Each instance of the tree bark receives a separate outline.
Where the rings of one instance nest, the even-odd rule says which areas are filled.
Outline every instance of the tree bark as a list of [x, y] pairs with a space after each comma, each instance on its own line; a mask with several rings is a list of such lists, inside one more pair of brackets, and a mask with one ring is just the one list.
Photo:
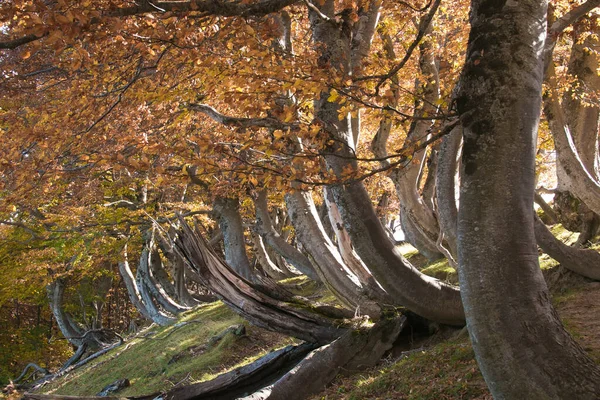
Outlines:
[[349, 315], [334, 309], [306, 305], [299, 299], [282, 299], [279, 292], [273, 297], [263, 291], [265, 287], [259, 287], [246, 280], [234, 271], [210, 249], [197, 228], [193, 230], [181, 217], [181, 226], [177, 234], [176, 248], [203, 280], [204, 286], [210, 289], [233, 310], [247, 319], [252, 323], [263, 328], [296, 337], [310, 342], [325, 343], [335, 339], [345, 331], [344, 325], [340, 319]]
[[438, 164], [436, 174], [436, 196], [438, 220], [441, 230], [447, 243], [450, 252], [455, 258], [457, 253], [457, 231], [458, 211], [456, 199], [456, 188], [455, 183], [458, 163], [457, 159], [462, 141], [462, 126], [457, 126], [451, 133], [443, 138], [438, 155]]
[[273, 384], [252, 395], [241, 398], [239, 400], [276, 400], [280, 399], [293, 400], [301, 400], [319, 392], [339, 374], [353, 372], [373, 366], [380, 360], [385, 351], [389, 350], [404, 326], [406, 321], [406, 317], [402, 317], [389, 320], [383, 320], [369, 328], [361, 327], [345, 334], [331, 343], [314, 350], [295, 367]]
[[118, 263], [119, 271], [127, 290], [129, 298], [131, 302], [141, 315], [146, 319], [153, 320], [152, 316], [144, 304], [141, 295], [135, 282], [135, 279], [132, 273], [128, 263], [127, 257], [125, 252], [125, 257], [124, 261]]
[[76, 324], [68, 314], [64, 310], [62, 302], [65, 286], [64, 278], [58, 278], [47, 286], [47, 291], [51, 309], [60, 331], [67, 340], [76, 347], [80, 347], [83, 343], [80, 337], [84, 334], [84, 330]]
[[265, 248], [262, 238], [259, 234], [252, 233], [252, 238], [254, 245], [254, 250], [255, 256], [259, 264], [262, 268], [265, 274], [272, 279], [278, 281], [294, 275], [290, 273], [288, 275], [278, 267], [271, 259]]
[[379, 306], [372, 300], [368, 298], [366, 288], [362, 285], [360, 280], [346, 265], [336, 247], [326, 235], [322, 226], [310, 192], [295, 191], [286, 195], [286, 204], [298, 239], [313, 260], [323, 281], [336, 296], [341, 301], [348, 307], [353, 310], [359, 307], [360, 312], [370, 315], [374, 318], [378, 318], [381, 311]]
[[535, 152], [543, 76], [543, 59], [547, 6], [545, 1], [494, 2], [473, 0], [470, 15], [471, 28], [465, 66], [462, 73], [456, 103], [464, 130], [463, 162], [458, 229], [459, 279], [468, 328], [480, 369], [494, 397], [498, 399], [596, 399], [600, 397], [600, 370], [565, 330], [552, 306], [549, 293], [540, 270], [534, 232], [532, 207], [535, 181]]
[[241, 217], [239, 211], [239, 203], [238, 199], [228, 198], [216, 198], [213, 209], [219, 213], [219, 225], [224, 237], [225, 260], [238, 274], [246, 279], [251, 279], [252, 273], [245, 246], [244, 229]]
[[297, 249], [291, 245], [283, 238], [279, 234], [275, 229], [268, 211], [267, 195], [266, 191], [261, 191], [254, 200], [256, 216], [256, 226], [259, 233], [268, 245], [299, 271], [311, 279], [317, 281], [321, 281], [309, 259], [305, 256]]
[[581, 249], [567, 245], [557, 239], [541, 220], [535, 215], [535, 223], [534, 227], [536, 239], [539, 246], [544, 252], [557, 261], [564, 267], [583, 276], [596, 280], [600, 280], [600, 253], [591, 249]]
[[[405, 260], [390, 240], [378, 219], [369, 196], [362, 183], [354, 181], [344, 184], [334, 185], [330, 187], [346, 229], [351, 238], [356, 252], [382, 287], [399, 305], [403, 305], [419, 315], [439, 322], [457, 325], [464, 324], [464, 316], [458, 290], [435, 279], [422, 274]], [[351, 160], [353, 155], [348, 146], [350, 133], [347, 118], [339, 119], [340, 104], [328, 101], [329, 93], [324, 91], [315, 102], [315, 117], [323, 123], [323, 135], [332, 139], [335, 143], [333, 148], [328, 148], [325, 157], [327, 165], [337, 176], [342, 177], [350, 170], [357, 171], [357, 163]], [[325, 21], [318, 14], [308, 11], [315, 41], [319, 47], [323, 58], [341, 74], [347, 72], [346, 58], [348, 39], [338, 27]], [[327, 0], [320, 9], [326, 15], [334, 16], [334, 5], [331, 0]]]
[[142, 251], [142, 255], [146, 257], [143, 261], [141, 258], [138, 268], [138, 274], [140, 274], [142, 282], [143, 282], [155, 301], [166, 311], [172, 314], [176, 315], [182, 312], [189, 310], [189, 307], [185, 307], [178, 304], [164, 291], [162, 287], [157, 281], [151, 271], [150, 265], [154, 265], [159, 264], [161, 269], [163, 268], [160, 259], [155, 259], [159, 256], [158, 252], [153, 249], [155, 241], [151, 240], [147, 247]]
[[163, 326], [173, 323], [175, 319], [161, 311], [155, 303], [155, 301], [148, 283], [149, 278], [147, 277], [149, 250], [145, 246], [142, 250], [136, 274], [136, 285], [139, 291], [142, 300], [152, 320], [159, 325]]

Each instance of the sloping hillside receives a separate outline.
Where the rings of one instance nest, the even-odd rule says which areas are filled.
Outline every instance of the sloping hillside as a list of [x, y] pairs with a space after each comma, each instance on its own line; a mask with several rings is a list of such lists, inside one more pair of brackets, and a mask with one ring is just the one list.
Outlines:
[[[248, 363], [274, 349], [293, 343], [293, 339], [250, 326], [221, 303], [217, 302], [205, 305], [185, 314], [177, 324], [163, 328], [152, 326], [129, 338], [125, 344], [86, 366], [44, 387], [40, 392], [69, 395], [96, 395], [103, 387], [119, 379], [128, 378], [132, 385], [120, 391], [119, 395], [141, 395], [171, 388], [176, 385], [183, 385], [211, 379], [217, 375]], [[417, 400], [462, 399], [492, 399], [479, 371], [465, 330], [441, 330], [432, 334], [418, 332], [409, 326], [398, 340], [397, 347], [374, 368], [340, 377], [328, 388], [311, 400], [326, 399], [413, 399]], [[541, 261], [554, 294], [554, 301], [566, 326], [590, 355], [600, 362], [600, 288], [600, 282], [590, 282], [562, 269], [543, 255]], [[288, 287], [300, 294], [333, 299], [326, 290], [300, 277], [286, 281]], [[454, 282], [456, 273], [440, 262], [422, 266], [427, 273]], [[418, 257], [412, 261], [418, 263]]]

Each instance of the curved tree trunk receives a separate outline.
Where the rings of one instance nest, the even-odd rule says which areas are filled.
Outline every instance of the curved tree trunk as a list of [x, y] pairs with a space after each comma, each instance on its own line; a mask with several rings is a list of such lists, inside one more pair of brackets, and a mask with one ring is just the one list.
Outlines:
[[151, 254], [149, 267], [150, 267], [149, 271], [151, 275], [154, 279], [156, 283], [156, 285], [162, 289], [168, 297], [172, 299], [176, 299], [177, 295], [175, 287], [173, 283], [170, 279], [163, 263], [159, 252], [156, 247], [152, 249]]
[[[385, 291], [394, 299], [396, 304], [405, 306], [415, 313], [438, 322], [459, 325], [464, 324], [464, 316], [459, 291], [454, 287], [445, 284], [436, 279], [423, 275], [411, 265], [407, 261], [394, 246], [378, 219], [366, 189], [360, 182], [352, 182], [341, 185], [335, 185], [330, 188], [356, 252]], [[324, 91], [315, 103], [315, 117], [323, 123], [323, 134], [334, 141], [334, 148], [326, 149], [331, 153], [324, 156], [328, 167], [341, 178], [350, 170], [356, 171], [358, 167], [356, 162], [351, 161], [353, 153], [348, 148], [350, 131], [347, 118], [339, 120], [340, 104], [328, 101], [329, 93]], [[341, 73], [347, 71], [345, 64], [348, 51], [345, 33], [336, 26], [325, 21], [313, 11], [308, 12], [314, 34], [314, 38], [330, 65]], [[334, 3], [329, 0], [321, 8], [322, 13], [334, 15]]]
[[259, 264], [262, 268], [264, 272], [268, 277], [277, 281], [283, 279], [293, 276], [293, 274], [286, 274], [286, 272], [280, 269], [271, 259], [264, 246], [262, 238], [260, 235], [253, 232], [252, 234], [252, 238], [254, 245], [254, 250], [255, 256]]
[[312, 280], [319, 281], [320, 279], [309, 259], [305, 256], [297, 249], [291, 245], [283, 238], [279, 234], [275, 229], [268, 211], [267, 195], [266, 191], [261, 191], [254, 200], [256, 216], [256, 224], [257, 230], [267, 244], [274, 250], [283, 257], [293, 266]]
[[390, 349], [406, 322], [406, 317], [402, 317], [389, 320], [383, 320], [371, 327], [361, 327], [345, 334], [331, 343], [314, 350], [297, 365], [277, 381], [271, 385], [254, 394], [238, 399], [241, 400], [277, 400], [281, 399], [292, 400], [302, 400], [319, 392], [337, 376], [344, 373], [352, 372], [370, 367], [376, 364], [385, 352]]
[[153, 319], [151, 314], [148, 310], [143, 302], [141, 295], [136, 284], [135, 279], [132, 273], [128, 263], [127, 257], [125, 252], [125, 257], [124, 261], [118, 263], [119, 271], [125, 285], [131, 302], [138, 311], [144, 318], [152, 320], [159, 323]]
[[458, 212], [456, 200], [456, 190], [455, 181], [457, 173], [457, 158], [462, 141], [462, 126], [456, 126], [451, 133], [443, 138], [438, 155], [438, 164], [436, 174], [436, 198], [438, 218], [440, 229], [443, 234], [448, 246], [450, 253], [455, 257], [457, 253], [457, 228]]
[[185, 263], [183, 259], [174, 253], [175, 257], [171, 258], [170, 262], [171, 262], [174, 278], [174, 283], [176, 294], [176, 298], [179, 302], [185, 306], [189, 307], [193, 307], [199, 304], [198, 300], [193, 297], [188, 290], [186, 283], [187, 282], [186, 273]]
[[285, 197], [288, 210], [299, 241], [312, 258], [323, 281], [328, 287], [350, 310], [359, 307], [361, 313], [367, 314], [377, 319], [381, 311], [379, 306], [372, 300], [367, 297], [369, 291], [361, 284], [360, 280], [346, 265], [336, 247], [326, 235], [320, 221], [317, 211], [310, 193], [298, 191], [294, 191]]
[[67, 340], [73, 345], [77, 347], [81, 347], [83, 343], [81, 339], [85, 331], [75, 323], [72, 319], [64, 310], [62, 302], [65, 286], [64, 279], [58, 278], [47, 286], [47, 292], [51, 309], [60, 331]]
[[[394, 183], [400, 203], [400, 221], [407, 240], [426, 257], [431, 260], [438, 259], [444, 257], [437, 248], [436, 241], [439, 231], [438, 223], [432, 209], [418, 191], [420, 179], [425, 164], [427, 153], [427, 147], [416, 151], [411, 148], [419, 141], [428, 138], [433, 125], [431, 121], [417, 119], [412, 124], [402, 151], [412, 153], [411, 163], [393, 171], [390, 177]], [[420, 54], [420, 66], [425, 80], [423, 84], [416, 82], [417, 91], [423, 98], [421, 102], [417, 102], [415, 109], [415, 116], [434, 115], [437, 110], [436, 104], [439, 97], [439, 82], [437, 69], [430, 40], [424, 40], [419, 44]], [[391, 121], [384, 117], [376, 137], [372, 143], [372, 149], [377, 157], [383, 159], [388, 155], [385, 143], [391, 131]], [[393, 48], [388, 44], [388, 56], [393, 57]], [[381, 163], [386, 166], [387, 161]], [[396, 99], [399, 94], [395, 93]], [[431, 28], [426, 28], [428, 32]]]
[[543, 76], [543, 49], [546, 30], [546, 3], [532, 0], [513, 2], [492, 2], [473, 0], [470, 16], [471, 28], [466, 62], [462, 75], [456, 102], [464, 129], [463, 163], [458, 227], [459, 277], [467, 324], [480, 369], [494, 397], [498, 399], [600, 399], [600, 370], [564, 329], [552, 304], [539, 265], [533, 225], [532, 205], [535, 180], [535, 149]]
[[371, 298], [376, 299], [379, 303], [392, 304], [393, 300], [387, 296], [387, 295], [374, 278], [366, 266], [358, 256], [352, 247], [351, 239], [344, 227], [342, 218], [330, 192], [326, 190], [324, 195], [325, 203], [327, 207], [330, 221], [337, 239], [337, 246], [343, 261], [356, 276], [364, 287]]
[[600, 253], [591, 249], [581, 249], [567, 245], [557, 239], [536, 214], [534, 225], [535, 234], [537, 242], [540, 248], [551, 257], [557, 261], [564, 267], [583, 276], [596, 280], [600, 280]]
[[568, 74], [577, 79], [577, 87], [566, 92], [562, 104], [566, 112], [566, 118], [573, 138], [574, 146], [577, 150], [583, 166], [596, 180], [600, 179], [598, 160], [598, 139], [600, 118], [600, 106], [584, 102], [583, 98], [596, 92], [600, 91], [600, 77], [597, 71], [600, 67], [597, 50], [600, 45], [600, 41], [596, 35], [588, 35], [582, 42], [580, 29], [576, 25], [574, 29], [576, 33], [573, 42], [568, 69]]
[[142, 255], [147, 257], [143, 260], [141, 259], [138, 268], [138, 274], [155, 301], [166, 311], [175, 315], [190, 309], [176, 303], [173, 298], [168, 295], [157, 281], [151, 271], [150, 265], [154, 264], [158, 264], [162, 270], [163, 267], [157, 251], [151, 249], [154, 245], [154, 241], [150, 241], [147, 248], [142, 251]]
[[239, 211], [239, 203], [238, 199], [228, 198], [216, 198], [213, 209], [219, 213], [219, 225], [224, 237], [225, 260], [238, 274], [246, 279], [251, 279], [252, 273], [245, 246], [244, 230], [242, 220]]
[[554, 66], [551, 64], [548, 71], [548, 79], [552, 94], [544, 97], [545, 105], [544, 109], [554, 141], [555, 145], [557, 160], [557, 174], [560, 178], [561, 191], [569, 191], [586, 204], [595, 214], [600, 214], [600, 184], [592, 174], [583, 164], [575, 145], [569, 128], [567, 119], [559, 101], [554, 74]]
[[162, 326], [172, 324], [175, 320], [172, 316], [168, 315], [161, 311], [155, 302], [149, 283], [148, 270], [149, 249], [145, 246], [142, 250], [136, 274], [136, 284], [145, 307], [153, 321]]

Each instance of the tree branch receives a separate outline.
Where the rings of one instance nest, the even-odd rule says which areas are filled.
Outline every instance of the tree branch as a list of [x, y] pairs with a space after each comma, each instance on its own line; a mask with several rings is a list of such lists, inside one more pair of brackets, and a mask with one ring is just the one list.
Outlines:
[[227, 116], [218, 112], [217, 110], [212, 107], [205, 104], [199, 104], [191, 103], [186, 106], [190, 110], [197, 111], [205, 114], [218, 123], [228, 126], [233, 126], [245, 128], [252, 127], [260, 127], [272, 129], [277, 129], [286, 131], [289, 130], [299, 130], [299, 124], [292, 124], [284, 123], [273, 117], [259, 118], [243, 118]]

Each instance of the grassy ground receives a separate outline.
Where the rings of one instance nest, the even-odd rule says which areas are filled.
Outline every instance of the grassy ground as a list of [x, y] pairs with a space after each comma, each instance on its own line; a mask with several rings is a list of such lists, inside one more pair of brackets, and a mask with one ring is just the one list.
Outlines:
[[267, 353], [272, 349], [284, 346], [292, 342], [289, 338], [246, 325], [246, 335], [240, 337], [230, 332], [217, 342], [211, 345], [211, 339], [233, 325], [242, 324], [243, 320], [221, 303], [217, 302], [199, 308], [184, 315], [177, 324], [165, 328], [154, 327], [145, 331], [121, 347], [64, 378], [45, 387], [44, 392], [49, 393], [75, 395], [90, 395], [98, 393], [102, 388], [118, 379], [127, 378], [131, 381], [131, 386], [118, 393], [124, 395], [135, 395], [146, 394], [174, 386], [179, 383], [192, 383], [210, 379], [219, 374], [245, 364]]
[[[211, 339], [232, 325], [245, 323], [223, 304], [216, 302], [199, 308], [184, 315], [178, 324], [165, 328], [153, 327], [140, 333], [126, 344], [76, 372], [45, 387], [44, 393], [79, 395], [92, 395], [98, 393], [104, 386], [121, 378], [128, 378], [132, 385], [118, 394], [124, 395], [146, 394], [177, 385], [207, 380], [221, 373], [245, 364], [270, 351], [293, 342], [290, 338], [246, 325], [246, 336], [227, 335], [220, 341], [212, 343]], [[414, 340], [407, 338], [402, 345], [383, 359], [380, 365], [368, 370], [337, 378], [332, 385], [311, 400], [362, 400], [391, 399], [397, 400], [492, 399], [478, 369], [466, 331], [451, 331], [445, 330], [433, 336]], [[559, 284], [553, 288], [555, 304], [567, 328], [593, 358], [600, 360], [600, 283], [590, 283], [560, 269], [554, 261], [542, 255], [540, 261], [547, 277], [560, 275]], [[457, 283], [456, 272], [444, 261], [429, 263], [406, 244], [402, 249], [406, 257], [425, 273], [453, 284]], [[333, 298], [323, 287], [300, 277], [283, 281], [287, 288], [298, 295], [325, 300]], [[565, 241], [573, 241], [578, 238], [558, 226], [553, 233]]]

